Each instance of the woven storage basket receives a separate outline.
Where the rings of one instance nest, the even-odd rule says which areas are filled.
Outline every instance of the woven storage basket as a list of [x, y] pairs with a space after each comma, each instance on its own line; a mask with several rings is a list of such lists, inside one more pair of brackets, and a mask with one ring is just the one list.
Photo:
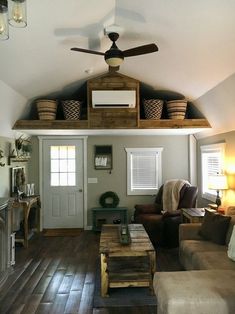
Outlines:
[[149, 100], [144, 100], [144, 106], [145, 118], [148, 119], [157, 120], [155, 119], [160, 119], [161, 117], [163, 106], [163, 101], [158, 99], [147, 99]]
[[81, 101], [75, 100], [64, 100], [66, 101], [62, 101], [63, 110], [65, 118], [65, 119], [70, 120], [79, 120], [81, 116], [81, 105], [82, 105]]
[[57, 101], [55, 100], [40, 99], [42, 100], [37, 100], [36, 105], [37, 103], [37, 107], [38, 115], [40, 120], [54, 120], [56, 117], [57, 105]]
[[181, 120], [185, 118], [185, 115], [187, 107], [187, 100], [173, 100], [171, 101], [167, 101], [167, 107], [168, 117], [171, 119], [176, 119]]

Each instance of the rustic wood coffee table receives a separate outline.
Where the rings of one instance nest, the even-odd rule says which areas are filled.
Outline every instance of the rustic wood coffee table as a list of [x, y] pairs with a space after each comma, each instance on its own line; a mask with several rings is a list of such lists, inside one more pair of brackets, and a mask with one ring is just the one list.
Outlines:
[[128, 224], [131, 239], [131, 243], [127, 245], [120, 244], [118, 225], [103, 225], [102, 228], [100, 240], [100, 248], [99, 250], [101, 262], [101, 297], [108, 297], [108, 288], [135, 287], [148, 287], [152, 290], [152, 281], [156, 266], [156, 257], [155, 250], [142, 224]]

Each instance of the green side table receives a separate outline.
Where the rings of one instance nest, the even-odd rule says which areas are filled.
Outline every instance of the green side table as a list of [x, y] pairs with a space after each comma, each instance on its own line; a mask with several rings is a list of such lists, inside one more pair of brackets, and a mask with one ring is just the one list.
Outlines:
[[97, 224], [97, 214], [98, 214], [100, 218], [104, 220], [104, 224], [108, 215], [114, 213], [118, 215], [119, 215], [119, 220], [120, 218], [122, 224], [124, 224], [128, 223], [128, 208], [126, 207], [104, 208], [100, 207], [96, 207], [91, 209], [92, 211], [92, 230], [95, 231], [101, 231], [102, 224]]

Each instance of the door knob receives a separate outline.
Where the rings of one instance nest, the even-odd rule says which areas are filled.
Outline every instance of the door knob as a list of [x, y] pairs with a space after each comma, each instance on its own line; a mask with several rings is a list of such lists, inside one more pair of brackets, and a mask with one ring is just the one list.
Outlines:
[[83, 190], [81, 189], [79, 189], [79, 192], [83, 192]]

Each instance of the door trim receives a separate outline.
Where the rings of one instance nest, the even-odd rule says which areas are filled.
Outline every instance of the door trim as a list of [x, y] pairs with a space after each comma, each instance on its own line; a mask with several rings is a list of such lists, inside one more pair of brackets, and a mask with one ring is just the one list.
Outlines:
[[42, 227], [44, 211], [43, 205], [44, 201], [43, 188], [43, 162], [42, 164], [43, 158], [43, 141], [46, 140], [53, 140], [57, 139], [62, 140], [72, 140], [70, 139], [78, 140], [76, 139], [82, 140], [83, 144], [83, 188], [84, 194], [83, 192], [84, 198], [83, 219], [83, 225], [85, 230], [89, 229], [88, 225], [87, 224], [87, 140], [88, 136], [38, 136], [39, 142], [39, 191], [42, 205], [41, 205], [40, 226], [42, 232]]

